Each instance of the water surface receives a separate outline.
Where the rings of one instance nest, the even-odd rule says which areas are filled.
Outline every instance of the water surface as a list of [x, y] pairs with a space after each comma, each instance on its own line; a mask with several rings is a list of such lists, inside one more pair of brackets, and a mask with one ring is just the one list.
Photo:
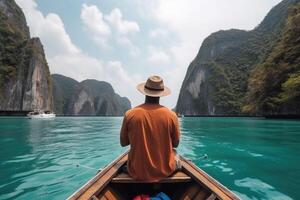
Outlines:
[[[65, 199], [95, 174], [97, 169], [105, 166], [126, 149], [119, 146], [119, 130], [123, 118], [109, 117], [58, 117], [52, 120], [31, 120], [24, 118], [0, 118], [0, 199]], [[182, 140], [179, 147], [179, 152], [190, 159], [216, 179], [239, 195], [243, 199], [300, 199], [299, 187], [300, 183], [300, 121], [269, 120], [254, 118], [181, 118]], [[204, 154], [208, 155], [207, 159], [202, 158]]]

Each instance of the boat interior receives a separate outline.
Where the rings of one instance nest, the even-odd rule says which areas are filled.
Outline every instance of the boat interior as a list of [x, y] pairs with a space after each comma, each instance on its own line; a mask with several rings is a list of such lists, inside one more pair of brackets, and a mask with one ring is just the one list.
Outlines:
[[233, 193], [191, 162], [180, 157], [182, 166], [181, 170], [176, 172], [172, 175], [156, 183], [145, 183], [133, 179], [125, 172], [123, 167], [126, 163], [128, 157], [126, 152], [118, 158], [91, 179], [77, 191], [69, 197], [69, 200], [85, 200], [89, 199], [98, 200], [133, 200], [138, 195], [149, 195], [150, 197], [154, 197], [161, 192], [165, 193], [170, 199], [175, 200], [215, 200], [219, 199], [226, 200], [239, 200], [239, 198]]
[[165, 179], [158, 183], [143, 183], [133, 180], [128, 174], [123, 172], [118, 174], [111, 181], [98, 195], [94, 195], [93, 198], [95, 200], [131, 200], [138, 195], [144, 194], [148, 195], [152, 197], [156, 196], [158, 193], [163, 192], [169, 196], [171, 200], [190, 200], [195, 199], [199, 200], [206, 199], [210, 200], [215, 199], [219, 199], [211, 191], [202, 186], [185, 173], [180, 171]]

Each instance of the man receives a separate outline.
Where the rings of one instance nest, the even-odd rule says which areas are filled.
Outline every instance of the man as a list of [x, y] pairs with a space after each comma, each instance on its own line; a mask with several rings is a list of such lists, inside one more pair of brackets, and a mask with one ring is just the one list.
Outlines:
[[126, 112], [123, 122], [120, 135], [120, 142], [122, 146], [130, 145], [129, 157], [128, 158], [127, 169], [129, 174], [132, 178], [146, 182], [156, 182], [170, 175], [175, 171], [176, 167], [175, 153], [173, 149], [178, 146], [180, 137], [179, 125], [177, 115], [167, 108], [159, 104], [160, 97], [170, 95], [170, 89], [164, 85], [162, 78], [158, 76], [150, 76], [146, 83], [142, 83], [137, 86], [137, 88], [142, 94], [146, 95], [145, 99], [145, 103], [138, 106]]

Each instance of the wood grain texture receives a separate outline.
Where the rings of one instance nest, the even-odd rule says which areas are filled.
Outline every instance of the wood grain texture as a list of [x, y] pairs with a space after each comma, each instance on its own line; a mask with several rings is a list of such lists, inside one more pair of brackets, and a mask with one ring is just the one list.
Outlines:
[[[159, 181], [160, 183], [164, 183], [181, 182], [188, 182], [192, 180], [192, 178], [183, 172], [177, 172], [172, 175], [163, 179], [164, 180]], [[125, 173], [121, 173], [114, 177], [111, 182], [114, 183], [142, 183], [142, 181], [132, 179], [129, 175], [130, 174]]]
[[[89, 181], [69, 198], [69, 200], [87, 200], [96, 197], [101, 200], [112, 199], [112, 200], [123, 199], [123, 196], [127, 196], [143, 190], [148, 191], [154, 191], [151, 186], [155, 186], [155, 184], [162, 184], [163, 188], [169, 191], [171, 195], [176, 195], [176, 199], [187, 200], [197, 199], [198, 200], [202, 199], [213, 200], [217, 199], [226, 200], [240, 200], [237, 196], [221, 184], [191, 162], [180, 156], [182, 168], [181, 171], [175, 173], [171, 176], [166, 178], [160, 182], [156, 183], [145, 183], [132, 179], [128, 174], [121, 172], [121, 167], [127, 162], [128, 156], [128, 151], [119, 157]], [[173, 191], [177, 183], [182, 186], [174, 191]], [[168, 189], [173, 188], [172, 191]]]
[[120, 167], [126, 163], [127, 161], [128, 156], [128, 152], [126, 152], [120, 156], [109, 165], [106, 167], [99, 173], [89, 181], [81, 188], [71, 196], [67, 199], [71, 200], [84, 199], [84, 200], [91, 199], [92, 196], [95, 195], [99, 194], [110, 181], [117, 173]]
[[200, 184], [204, 187], [211, 191], [219, 198], [223, 200], [237, 200], [241, 199], [221, 184], [195, 165], [191, 162], [186, 160], [182, 157], [181, 158], [181, 163], [183, 168], [182, 170]]

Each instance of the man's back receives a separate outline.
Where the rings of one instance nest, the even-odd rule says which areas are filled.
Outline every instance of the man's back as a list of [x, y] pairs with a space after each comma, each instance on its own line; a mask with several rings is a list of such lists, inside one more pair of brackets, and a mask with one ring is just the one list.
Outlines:
[[148, 182], [153, 182], [158, 181], [174, 172], [175, 168], [175, 164], [173, 148], [178, 146], [180, 134], [178, 120], [176, 114], [168, 109], [158, 104], [143, 104], [128, 111], [125, 115], [121, 131], [121, 142], [123, 146], [130, 144], [130, 149], [128, 163], [127, 165], [129, 174], [134, 178]]

